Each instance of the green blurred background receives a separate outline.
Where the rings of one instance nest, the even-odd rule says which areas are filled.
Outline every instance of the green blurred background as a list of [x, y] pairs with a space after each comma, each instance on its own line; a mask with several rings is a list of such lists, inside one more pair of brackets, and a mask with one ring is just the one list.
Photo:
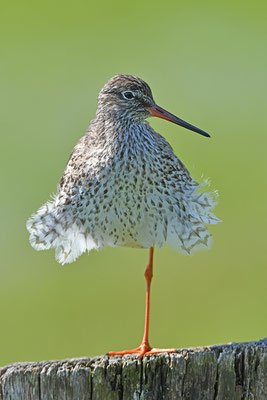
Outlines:
[[38, 360], [97, 355], [139, 345], [143, 334], [145, 290], [144, 272], [149, 251], [131, 249], [109, 248], [80, 257], [75, 263], [63, 267], [55, 262], [54, 252], [36, 252], [29, 245], [25, 222], [53, 193], [72, 149], [94, 116], [98, 91], [109, 78], [118, 73], [130, 73], [141, 77], [149, 83], [158, 104], [212, 134], [209, 140], [162, 120], [150, 120], [152, 126], [164, 135], [196, 179], [211, 177], [211, 188], [219, 189], [220, 199], [215, 213], [224, 222], [211, 228], [215, 241], [211, 251], [197, 253], [192, 257], [185, 257], [168, 248], [156, 251], [154, 280], [152, 288], [151, 345], [183, 347], [235, 341], [255, 340], [267, 336], [267, 318], [266, 207], [267, 203], [266, 164], [267, 135], [266, 88], [267, 55], [266, 48], [266, 2], [226, 1], [222, 2], [140, 1], [56, 1], [37, 2], [17, 1], [2, 3], [0, 20], [1, 50], [0, 80], [1, 100], [1, 194], [0, 337], [0, 365], [22, 360]]

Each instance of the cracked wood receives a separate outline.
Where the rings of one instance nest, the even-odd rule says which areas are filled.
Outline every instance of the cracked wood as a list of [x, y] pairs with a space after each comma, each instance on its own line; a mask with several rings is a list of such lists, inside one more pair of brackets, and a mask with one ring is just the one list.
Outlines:
[[256, 342], [227, 344], [200, 348], [178, 350], [175, 354], [162, 354], [150, 356], [145, 356], [142, 361], [133, 356], [115, 357], [101, 357], [72, 359], [60, 361], [48, 361], [11, 364], [0, 369], [0, 400], [94, 400], [100, 399], [109, 400], [139, 399], [192, 400], [267, 400], [267, 338]]

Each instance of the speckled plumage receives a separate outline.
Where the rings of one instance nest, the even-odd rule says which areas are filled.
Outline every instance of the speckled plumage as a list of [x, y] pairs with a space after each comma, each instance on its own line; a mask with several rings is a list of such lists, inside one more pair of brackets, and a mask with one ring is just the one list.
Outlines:
[[[202, 186], [194, 181], [181, 161], [177, 158], [168, 142], [151, 128], [145, 120], [149, 115], [148, 107], [155, 105], [149, 86], [141, 79], [128, 75], [116, 75], [106, 84], [99, 94], [96, 118], [92, 120], [85, 134], [79, 141], [72, 152], [59, 184], [55, 198], [40, 208], [27, 222], [31, 245], [37, 250], [56, 248], [56, 260], [63, 264], [72, 262], [86, 250], [99, 249], [105, 245], [147, 248], [168, 244], [182, 252], [188, 254], [200, 247], [209, 247], [211, 243], [211, 236], [204, 225], [220, 222], [212, 212], [214, 205], [214, 194], [196, 191]], [[122, 93], [129, 90], [135, 94], [135, 98], [130, 101], [123, 97]]]

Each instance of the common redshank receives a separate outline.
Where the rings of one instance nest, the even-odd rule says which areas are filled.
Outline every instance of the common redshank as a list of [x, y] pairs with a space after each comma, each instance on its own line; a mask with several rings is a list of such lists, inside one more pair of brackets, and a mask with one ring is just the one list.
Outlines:
[[165, 119], [207, 137], [209, 134], [166, 111], [155, 103], [150, 87], [141, 79], [130, 75], [120, 74], [110, 79], [99, 93], [96, 117], [91, 122], [85, 134], [73, 149], [53, 200], [46, 203], [27, 221], [27, 228], [30, 233], [30, 243], [37, 250], [55, 248], [56, 260], [62, 264], [74, 262], [83, 252], [101, 248], [106, 245], [149, 249], [149, 262], [145, 272], [146, 286], [146, 308], [144, 336], [141, 345], [137, 349], [108, 353], [108, 355], [119, 355], [135, 353], [141, 358], [146, 354], [165, 352], [175, 352], [175, 349], [164, 349], [150, 348], [148, 337], [150, 302], [150, 287], [153, 274], [153, 249], [168, 244], [183, 253], [188, 254], [201, 247], [208, 248], [211, 243], [211, 236], [204, 224], [215, 224], [219, 221], [212, 212], [215, 202], [214, 193], [207, 193], [200, 190], [202, 185], [193, 180], [183, 163], [177, 158], [168, 142], [149, 125], [145, 118], [153, 116]]

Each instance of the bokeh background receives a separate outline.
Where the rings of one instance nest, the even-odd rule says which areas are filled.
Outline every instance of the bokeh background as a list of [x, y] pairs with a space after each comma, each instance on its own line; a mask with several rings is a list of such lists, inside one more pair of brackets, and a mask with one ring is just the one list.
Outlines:
[[189, 1], [97, 1], [16, 1], [2, 3], [0, 18], [1, 53], [0, 76], [1, 108], [0, 128], [1, 136], [1, 193], [0, 202], [1, 224], [0, 275], [0, 366], [11, 362], [100, 355], [108, 351], [136, 347], [143, 336], [145, 289], [144, 273], [149, 251], [131, 249], [109, 248], [80, 257], [75, 263], [63, 267], [56, 263], [53, 252], [36, 252], [29, 245], [25, 222], [55, 191], [71, 150], [94, 116], [98, 91], [109, 78], [118, 73], [130, 73], [141, 77], [151, 85], [154, 96], [159, 105], [212, 134], [210, 140], [159, 119], [150, 120], [151, 125], [165, 136], [196, 179], [211, 177], [211, 189], [218, 189], [221, 198], [215, 212], [224, 222], [211, 228], [215, 241], [211, 251], [197, 253], [192, 257], [185, 257], [168, 248], [156, 251], [151, 314], [151, 344], [157, 346], [186, 347], [236, 341], [255, 340], [267, 336], [267, 305], [266, 208], [267, 204], [266, 167], [267, 134], [266, 87], [267, 54], [266, 3], [258, 1]]

